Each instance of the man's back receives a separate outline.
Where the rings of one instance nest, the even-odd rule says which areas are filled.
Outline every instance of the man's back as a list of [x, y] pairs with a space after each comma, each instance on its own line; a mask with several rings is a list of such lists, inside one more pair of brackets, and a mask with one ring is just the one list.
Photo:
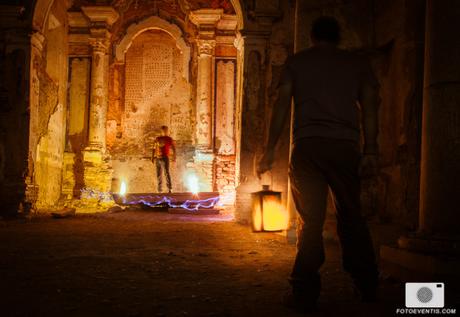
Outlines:
[[337, 48], [333, 46], [317, 46], [300, 52], [288, 59], [281, 81], [292, 80], [295, 106], [294, 136], [295, 140], [307, 137], [325, 137], [358, 141], [360, 136], [359, 113], [357, 102], [363, 83], [378, 84], [367, 61], [358, 55]]

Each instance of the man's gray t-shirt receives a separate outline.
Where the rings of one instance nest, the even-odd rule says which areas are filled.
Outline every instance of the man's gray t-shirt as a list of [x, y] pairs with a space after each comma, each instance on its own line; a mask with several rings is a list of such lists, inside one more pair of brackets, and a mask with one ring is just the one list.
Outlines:
[[280, 85], [290, 80], [293, 84], [293, 93], [295, 105], [294, 122], [294, 141], [308, 137], [321, 137], [359, 141], [360, 137], [360, 130], [358, 100], [361, 89], [364, 83], [374, 86], [379, 85], [366, 58], [356, 54], [330, 46], [315, 47], [299, 52], [287, 60], [281, 77]]

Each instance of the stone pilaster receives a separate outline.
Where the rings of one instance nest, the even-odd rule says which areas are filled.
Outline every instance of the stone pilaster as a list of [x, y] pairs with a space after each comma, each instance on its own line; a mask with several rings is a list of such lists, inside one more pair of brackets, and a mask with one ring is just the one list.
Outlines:
[[243, 76], [244, 83], [239, 83], [242, 92], [241, 101], [241, 113], [242, 121], [239, 144], [240, 142], [240, 148], [238, 161], [240, 168], [239, 174], [240, 174], [238, 185], [236, 191], [236, 201], [235, 216], [238, 222], [247, 224], [251, 222], [251, 210], [252, 206], [251, 197], [251, 193], [259, 191], [262, 185], [255, 173], [256, 162], [261, 158], [265, 141], [265, 131], [269, 128], [265, 118], [266, 96], [266, 60], [269, 37], [270, 33], [265, 31], [260, 32], [254, 31], [243, 31], [243, 38], [238, 41], [240, 45], [244, 42], [244, 50], [240, 48], [241, 59], [244, 60], [244, 69], [239, 70], [243, 72]]
[[[268, 93], [271, 71], [269, 63], [270, 57], [269, 47], [274, 21], [280, 17], [281, 12], [277, 0], [266, 3], [253, 3], [251, 9], [251, 16], [245, 24], [245, 28], [240, 33], [235, 42], [238, 52], [238, 72], [243, 80], [237, 83], [237, 88], [240, 93], [237, 102], [239, 106], [238, 114], [242, 119], [239, 133], [237, 162], [239, 178], [237, 182], [235, 217], [240, 223], [251, 223], [251, 193], [261, 190], [263, 182], [258, 179], [255, 170], [258, 162], [262, 156], [269, 126], [269, 108]], [[274, 185], [268, 182], [264, 185]]]
[[91, 27], [89, 43], [92, 50], [92, 57], [90, 99], [88, 143], [87, 148], [83, 151], [84, 171], [84, 178], [85, 188], [82, 193], [81, 200], [81, 212], [86, 209], [103, 208], [108, 206], [113, 202], [109, 193], [111, 188], [112, 172], [110, 157], [106, 152], [106, 127], [108, 100], [108, 81], [109, 75], [108, 54], [110, 46], [110, 34], [109, 29], [114, 22], [118, 19], [118, 14], [112, 7], [98, 6], [96, 7], [82, 7], [83, 13], [89, 18]]
[[198, 63], [196, 101], [196, 133], [195, 137], [196, 143], [196, 151], [194, 159], [194, 168], [200, 179], [200, 191], [213, 191], [214, 156], [213, 149], [213, 130], [214, 84], [215, 47], [216, 43], [215, 36], [217, 24], [224, 12], [220, 9], [216, 10], [212, 9], [203, 9], [194, 11], [190, 13], [190, 20], [197, 26], [199, 34], [196, 42], [198, 57]]
[[107, 53], [109, 44], [108, 39], [109, 33], [102, 34], [98, 32], [100, 36], [90, 38], [90, 44], [92, 48], [91, 88], [91, 93], [89, 119], [89, 128], [88, 147], [91, 149], [98, 149], [105, 153], [106, 143], [106, 122], [108, 102], [108, 74], [109, 70], [108, 65], [108, 57]]
[[198, 52], [198, 71], [197, 90], [196, 123], [196, 141], [197, 147], [201, 150], [207, 150], [211, 149], [212, 143], [212, 126], [213, 86], [213, 74], [214, 56], [215, 40], [197, 40]]
[[384, 260], [428, 275], [450, 275], [460, 276], [458, 270], [459, 260], [449, 260], [449, 255], [459, 255], [460, 236], [458, 232], [460, 221], [457, 198], [460, 191], [460, 167], [458, 163], [460, 158], [460, 62], [458, 58], [460, 51], [460, 38], [450, 36], [452, 30], [459, 26], [460, 2], [452, 0], [440, 1], [428, 0], [426, 10], [425, 54], [422, 136], [419, 225], [418, 232], [410, 236], [401, 237], [398, 242], [400, 248], [382, 247], [381, 256]]
[[105, 154], [106, 138], [106, 122], [108, 102], [108, 78], [109, 76], [108, 53], [110, 45], [110, 34], [109, 29], [118, 18], [118, 14], [113, 7], [105, 6], [89, 6], [87, 7], [82, 7], [82, 11], [90, 21], [90, 36], [89, 43], [92, 49], [92, 57], [90, 103], [88, 149], [93, 151], [98, 150]]

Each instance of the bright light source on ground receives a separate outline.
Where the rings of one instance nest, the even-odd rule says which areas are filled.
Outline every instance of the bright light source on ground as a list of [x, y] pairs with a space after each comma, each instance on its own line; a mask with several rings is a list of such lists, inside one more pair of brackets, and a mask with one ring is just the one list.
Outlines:
[[189, 191], [194, 194], [198, 194], [200, 190], [199, 181], [198, 177], [194, 174], [188, 174], [186, 178], [186, 183]]
[[122, 181], [120, 187], [120, 189], [119, 194], [123, 196], [124, 195], [126, 194], [127, 190], [127, 186], [125, 181]]
[[266, 231], [271, 231], [286, 230], [288, 226], [289, 220], [288, 213], [286, 209], [278, 202], [271, 199], [264, 199], [263, 210], [263, 229]]
[[289, 214], [285, 207], [281, 204], [281, 192], [270, 191], [269, 186], [263, 186], [263, 190], [252, 194], [253, 205], [252, 210], [252, 224], [254, 232], [267, 231], [278, 231], [287, 230], [289, 223]]

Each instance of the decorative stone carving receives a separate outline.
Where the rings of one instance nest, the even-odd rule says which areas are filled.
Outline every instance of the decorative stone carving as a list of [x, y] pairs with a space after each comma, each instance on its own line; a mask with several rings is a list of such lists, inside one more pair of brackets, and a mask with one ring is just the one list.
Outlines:
[[223, 9], [198, 9], [200, 10], [191, 11], [189, 17], [190, 21], [201, 29], [205, 29], [210, 27], [214, 27], [218, 24], [217, 23], [221, 18], [223, 14]]
[[45, 38], [42, 33], [38, 32], [34, 32], [31, 36], [31, 42], [32, 48], [37, 50], [36, 53], [38, 53], [41, 55], [44, 46]]
[[217, 24], [217, 28], [218, 30], [235, 32], [237, 28], [238, 22], [237, 16], [235, 15], [231, 15], [225, 14], [223, 15], [222, 15], [220, 20], [219, 20]]
[[216, 41], [214, 40], [202, 40], [198, 39], [197, 41], [198, 53], [200, 56], [204, 55], [208, 55], [210, 56], [214, 55], [214, 50], [216, 45]]
[[113, 25], [119, 17], [118, 13], [113, 7], [109, 6], [85, 6], [80, 8], [83, 12], [90, 20], [94, 24], [104, 24], [109, 26]]
[[217, 23], [221, 18], [223, 14], [223, 9], [201, 9], [190, 12], [189, 17], [190, 21], [198, 27], [199, 33], [198, 39], [203, 40], [214, 40], [216, 29]]
[[88, 18], [81, 12], [76, 11], [78, 12], [68, 12], [67, 14], [69, 26], [71, 28], [86, 28], [90, 27], [90, 24]]
[[94, 54], [95, 53], [101, 53], [105, 55], [108, 51], [108, 50], [110, 43], [108, 39], [106, 38], [105, 38], [94, 37], [89, 39], [89, 43], [91, 46]]

